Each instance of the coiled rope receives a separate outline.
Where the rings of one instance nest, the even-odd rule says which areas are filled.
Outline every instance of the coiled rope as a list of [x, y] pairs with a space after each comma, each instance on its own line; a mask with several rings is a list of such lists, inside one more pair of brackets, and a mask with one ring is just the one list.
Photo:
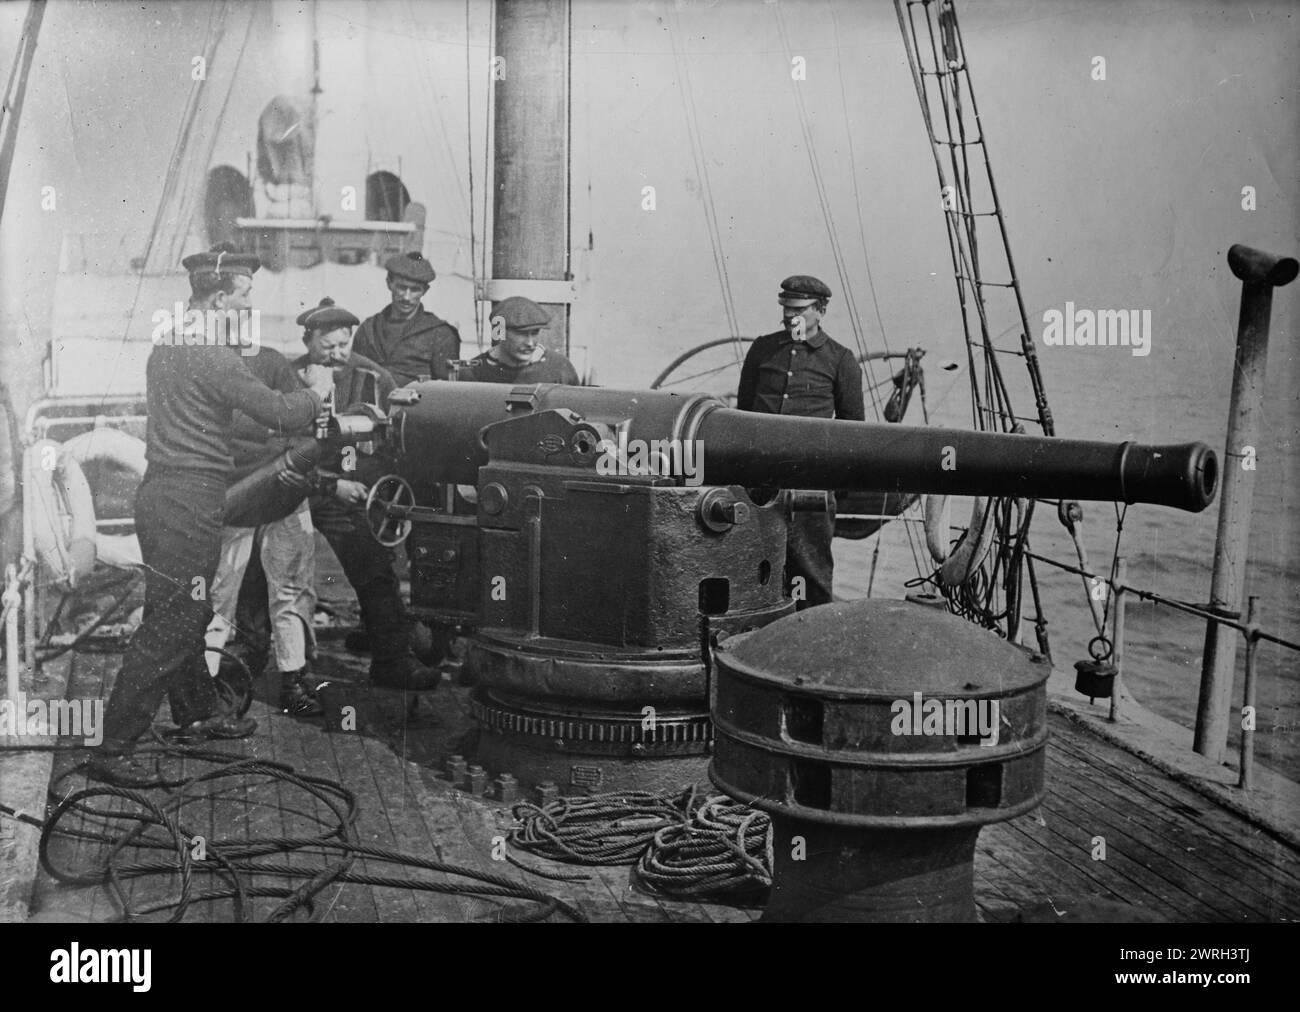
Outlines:
[[[214, 765], [214, 769], [181, 779], [163, 777], [157, 765], [151, 778], [93, 785], [61, 798], [61, 783], [89, 763], [79, 763], [55, 779], [50, 792], [60, 803], [43, 823], [27, 815], [22, 820], [41, 826], [40, 861], [45, 871], [58, 881], [76, 886], [107, 886], [121, 908], [120, 920], [129, 921], [167, 911], [169, 923], [181, 920], [192, 903], [233, 899], [235, 923], [246, 923], [248, 898], [269, 897], [283, 900], [265, 919], [269, 924], [286, 920], [302, 907], [315, 917], [314, 898], [333, 882], [481, 897], [521, 899], [533, 904], [522, 911], [502, 910], [501, 920], [540, 921], [557, 912], [574, 921], [588, 920], [580, 909], [530, 885], [504, 876], [356, 842], [357, 798], [336, 781], [301, 773], [283, 763], [159, 742], [159, 747], [137, 751], [137, 758], [154, 761], [170, 756]], [[302, 818], [316, 818], [322, 831], [311, 835], [203, 840], [203, 861], [193, 856], [197, 838], [181, 819], [186, 806], [208, 802], [222, 792], [195, 789], [238, 777], [237, 791], [254, 790], [260, 782], [274, 784], [283, 799], [280, 807]], [[178, 879], [176, 896], [138, 909], [130, 904], [126, 885], [129, 880], [159, 875]], [[55, 860], [49, 845], [57, 836], [95, 841], [109, 846], [80, 867], [63, 866]], [[433, 872], [461, 881], [364, 874], [350, 870], [358, 857]], [[291, 801], [286, 788], [295, 788], [324, 804], [331, 817], [309, 816], [312, 805]], [[253, 876], [305, 880], [293, 887], [251, 884]], [[120, 811], [93, 804], [104, 799], [128, 800], [138, 810]], [[289, 854], [316, 862], [272, 863], [257, 859]], [[218, 877], [216, 887], [197, 891], [196, 882], [201, 874]], [[163, 851], [165, 858], [127, 857], [127, 851]], [[160, 788], [175, 792], [164, 802], [143, 792]]]
[[666, 827], [655, 834], [651, 846], [642, 854], [636, 870], [639, 881], [656, 892], [675, 896], [730, 895], [760, 900], [771, 885], [773, 861], [771, 821], [765, 813], [721, 795], [706, 799], [684, 825]]
[[721, 795], [703, 796], [695, 786], [674, 794], [630, 793], [559, 799], [542, 806], [524, 803], [513, 807], [516, 823], [507, 839], [512, 846], [559, 862], [590, 865], [635, 865], [636, 880], [648, 890], [668, 896], [687, 897], [758, 894], [771, 885], [772, 846], [770, 821], [766, 814]]

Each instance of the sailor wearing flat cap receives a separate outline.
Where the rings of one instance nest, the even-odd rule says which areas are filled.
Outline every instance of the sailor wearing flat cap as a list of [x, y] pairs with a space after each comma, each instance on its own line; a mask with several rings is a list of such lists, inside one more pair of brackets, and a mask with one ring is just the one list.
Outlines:
[[417, 251], [392, 256], [385, 263], [391, 302], [383, 311], [365, 320], [356, 331], [354, 347], [356, 352], [388, 369], [399, 386], [423, 377], [444, 380], [450, 377], [450, 362], [460, 358], [460, 337], [456, 328], [423, 308], [421, 301], [437, 275], [428, 261]]
[[[865, 420], [861, 373], [854, 354], [831, 338], [821, 324], [832, 294], [827, 284], [810, 275], [794, 275], [782, 280], [777, 298], [782, 310], [782, 330], [756, 338], [743, 363], [736, 406], [742, 410], [809, 417]], [[787, 543], [786, 577], [800, 608], [831, 602], [833, 561], [831, 551], [835, 505], [835, 496], [830, 492], [828, 513], [795, 512], [790, 524]]]
[[[251, 372], [239, 348], [226, 344], [170, 342], [155, 343], [147, 362], [147, 469], [136, 496], [135, 518], [146, 580], [144, 619], [132, 639], [107, 703], [101, 756], [91, 766], [91, 776], [106, 778], [131, 773], [130, 755], [136, 742], [149, 730], [164, 695], [169, 697], [172, 719], [188, 739], [245, 737], [257, 724], [219, 702], [204, 657], [204, 633], [213, 614], [208, 596], [219, 563], [226, 493], [233, 471], [231, 432], [236, 411], [285, 436], [309, 425], [321, 410], [330, 381], [329, 370], [314, 370], [306, 376], [310, 388], [284, 394], [270, 389]], [[261, 263], [225, 244], [183, 259], [192, 291], [187, 310], [200, 313], [250, 310], [253, 277]]]
[[[382, 446], [374, 454], [339, 449], [323, 456], [318, 468], [321, 478], [319, 491], [309, 499], [312, 523], [326, 538], [356, 595], [372, 658], [369, 673], [373, 685], [417, 691], [432, 691], [440, 684], [441, 674], [420, 664], [410, 649], [411, 625], [403, 604], [392, 551], [376, 542], [368, 530], [364, 510], [366, 498], [375, 481], [394, 470], [395, 462]], [[334, 369], [336, 410], [351, 411], [369, 403], [384, 408], [397, 384], [390, 371], [355, 349], [352, 328], [358, 324], [358, 318], [328, 298], [298, 318], [308, 352], [293, 363], [301, 371], [313, 365], [326, 365]], [[397, 258], [399, 268], [417, 276], [433, 278], [433, 269], [422, 259]]]
[[490, 319], [494, 335], [500, 334], [500, 339], [492, 348], [476, 357], [459, 375], [460, 380], [480, 382], [515, 383], [550, 383], [578, 385], [579, 381], [575, 368], [565, 356], [542, 345], [539, 337], [550, 322], [550, 317], [543, 308], [525, 297], [513, 296], [494, 304]]

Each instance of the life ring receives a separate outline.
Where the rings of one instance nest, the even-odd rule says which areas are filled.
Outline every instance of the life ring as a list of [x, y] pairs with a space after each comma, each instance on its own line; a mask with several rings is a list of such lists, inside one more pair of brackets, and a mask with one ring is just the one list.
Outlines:
[[[37, 558], [57, 583], [72, 590], [93, 571], [96, 555], [96, 525], [93, 498], [89, 484], [77, 461], [53, 440], [43, 439], [35, 442], [26, 453], [27, 492], [26, 501]], [[46, 466], [49, 460], [54, 460], [54, 467]]]
[[[93, 467], [109, 467], [120, 473], [125, 471], [125, 482], [113, 474], [101, 475], [102, 480], [91, 491], [98, 494], [95, 500], [97, 517], [128, 517], [132, 515], [131, 503], [146, 471], [146, 444], [141, 440], [119, 429], [102, 426], [73, 436], [62, 444], [62, 449], [82, 466], [83, 473], [90, 472]], [[133, 480], [134, 486], [127, 484]]]
[[[62, 450], [83, 466], [83, 474], [89, 464], [108, 465], [134, 478], [136, 488], [142, 482], [147, 466], [145, 442], [120, 429], [99, 426], [70, 438], [62, 444]], [[100, 531], [96, 535], [96, 558], [105, 565], [124, 569], [141, 567], [143, 562], [136, 534], [109, 533]], [[129, 501], [134, 499], [135, 489], [131, 489], [128, 501], [121, 502], [124, 496], [102, 488], [92, 487], [92, 496], [99, 490], [101, 498], [95, 501], [97, 519], [120, 512], [125, 517], [131, 516]], [[105, 498], [110, 512], [105, 514]], [[120, 484], [109, 480], [108, 485]]]
[[983, 564], [992, 548], [995, 524], [985, 522], [989, 501], [982, 497], [975, 497], [969, 526], [955, 547], [949, 550], [947, 543], [950, 528], [949, 521], [950, 514], [948, 496], [926, 496], [925, 509], [925, 527], [927, 546], [935, 562], [940, 564], [939, 579], [945, 586], [952, 587], [962, 584]]
[[96, 559], [105, 565], [121, 569], [143, 568], [142, 555], [137, 536], [133, 534], [108, 534], [100, 532], [96, 536]]

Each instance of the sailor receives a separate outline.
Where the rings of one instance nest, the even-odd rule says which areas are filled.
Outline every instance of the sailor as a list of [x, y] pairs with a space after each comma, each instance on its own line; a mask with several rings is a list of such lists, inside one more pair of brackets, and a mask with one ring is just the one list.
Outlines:
[[[319, 461], [320, 483], [310, 502], [313, 525], [325, 536], [357, 596], [371, 654], [370, 679], [377, 686], [419, 691], [436, 689], [441, 680], [440, 673], [421, 664], [410, 650], [411, 624], [404, 609], [392, 550], [379, 544], [369, 531], [364, 505], [373, 482], [393, 470], [392, 454], [381, 447], [376, 454], [361, 453], [351, 446], [327, 454]], [[387, 369], [353, 350], [353, 329], [359, 322], [356, 316], [326, 298], [315, 308], [298, 316], [307, 352], [292, 364], [305, 376], [311, 368], [327, 367], [333, 370], [336, 410], [353, 410], [366, 403], [384, 406], [397, 383]]]
[[491, 320], [494, 335], [500, 332], [501, 337], [489, 350], [479, 355], [459, 374], [458, 380], [520, 384], [545, 383], [576, 385], [580, 382], [575, 368], [565, 356], [542, 345], [539, 337], [551, 321], [545, 310], [527, 298], [513, 296], [494, 305]]
[[[170, 339], [155, 343], [147, 364], [147, 469], [136, 496], [135, 520], [146, 579], [144, 618], [130, 645], [106, 706], [103, 755], [92, 764], [92, 775], [112, 778], [125, 758], [152, 723], [164, 693], [169, 697], [172, 719], [188, 739], [246, 737], [256, 729], [256, 723], [220, 707], [203, 655], [205, 630], [211, 617], [209, 595], [220, 552], [225, 495], [233, 466], [228, 433], [236, 409], [283, 435], [301, 429], [320, 412], [330, 381], [329, 369], [317, 369], [305, 377], [310, 388], [286, 395], [271, 390], [250, 372], [236, 343], [199, 341], [188, 343], [179, 335], [193, 313], [186, 313], [186, 321], [174, 321]], [[222, 245], [184, 259], [192, 293], [188, 308], [201, 314], [250, 311], [252, 279], [261, 261]]]
[[[745, 359], [739, 383], [737, 406], [741, 410], [822, 418], [865, 420], [861, 374], [853, 353], [832, 339], [820, 325], [832, 293], [822, 281], [807, 275], [790, 276], [781, 283], [778, 301], [782, 308], [782, 330], [756, 338]], [[833, 559], [831, 549], [836, 503], [834, 493], [828, 492], [828, 511], [801, 511], [793, 514], [787, 534], [786, 578], [800, 609], [832, 601]]]
[[[312, 625], [315, 608], [315, 534], [306, 495], [312, 488], [312, 477], [285, 469], [276, 476], [282, 484], [301, 490], [302, 500], [286, 517], [255, 527], [224, 527], [220, 560], [211, 595], [214, 616], [206, 634], [208, 668], [215, 674], [228, 670], [232, 662], [212, 648], [223, 648], [241, 659], [255, 678], [261, 676], [272, 642], [280, 681], [280, 708], [296, 717], [320, 713], [319, 707], [304, 686], [308, 657], [315, 647]], [[231, 446], [235, 469], [232, 478], [237, 481], [285, 452], [291, 442], [266, 426], [237, 411], [231, 427]], [[245, 361], [251, 372], [272, 390], [289, 394], [304, 387], [298, 372], [281, 353], [266, 347]], [[260, 571], [247, 580], [250, 564]], [[227, 642], [235, 628], [239, 630], [234, 644]], [[311, 435], [310, 426], [301, 433]], [[251, 595], [255, 604], [243, 599]]]
[[450, 362], [460, 358], [460, 337], [456, 328], [423, 308], [421, 301], [436, 276], [434, 269], [419, 252], [395, 255], [386, 261], [387, 277], [386, 282], [392, 301], [384, 310], [364, 321], [356, 331], [354, 345], [356, 353], [388, 369], [398, 385], [405, 385], [422, 377], [445, 381], [450, 375]]

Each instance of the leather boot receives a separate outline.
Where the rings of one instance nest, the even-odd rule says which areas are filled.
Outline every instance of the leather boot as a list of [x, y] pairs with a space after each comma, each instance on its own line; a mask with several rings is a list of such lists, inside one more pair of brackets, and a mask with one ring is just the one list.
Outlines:
[[420, 663], [410, 649], [410, 626], [399, 594], [395, 577], [389, 575], [355, 588], [372, 653], [372, 660], [369, 671], [372, 684], [379, 687], [428, 692], [436, 689], [441, 681], [441, 673]]
[[442, 681], [442, 673], [436, 669], [431, 669], [421, 664], [409, 651], [401, 656], [372, 660], [369, 671], [372, 684], [378, 687], [399, 689], [414, 692], [428, 692], [436, 690]]
[[321, 715], [323, 709], [314, 692], [309, 690], [304, 680], [305, 670], [281, 672], [281, 677], [279, 704], [281, 711], [294, 717], [307, 717]]

